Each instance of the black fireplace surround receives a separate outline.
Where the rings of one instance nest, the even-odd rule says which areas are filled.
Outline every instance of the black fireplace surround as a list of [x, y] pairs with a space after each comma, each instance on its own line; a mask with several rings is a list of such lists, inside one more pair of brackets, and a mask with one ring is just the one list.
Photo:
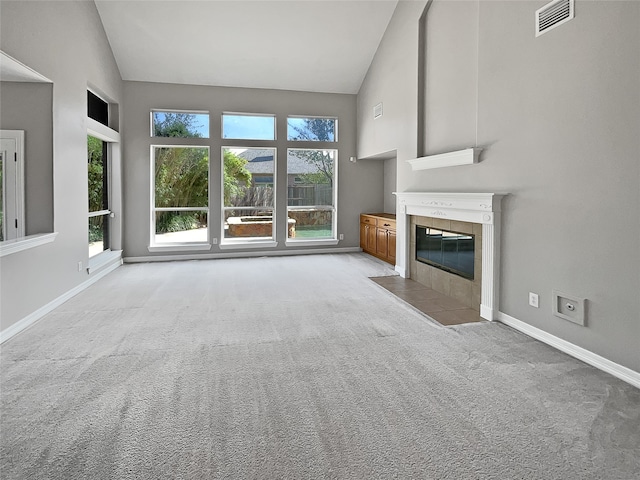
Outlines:
[[416, 225], [416, 260], [470, 280], [474, 280], [474, 265], [475, 235], [460, 233]]

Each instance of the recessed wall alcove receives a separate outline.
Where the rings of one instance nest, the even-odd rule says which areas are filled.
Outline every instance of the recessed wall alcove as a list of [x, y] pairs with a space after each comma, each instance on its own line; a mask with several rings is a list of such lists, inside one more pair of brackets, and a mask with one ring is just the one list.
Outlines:
[[480, 317], [489, 320], [496, 320], [499, 309], [498, 304], [501, 202], [504, 195], [495, 193], [451, 193], [429, 192], [395, 192], [397, 200], [397, 249], [396, 270], [404, 278], [411, 278], [411, 232], [415, 225], [411, 220], [412, 216], [477, 224], [481, 226], [481, 248]]

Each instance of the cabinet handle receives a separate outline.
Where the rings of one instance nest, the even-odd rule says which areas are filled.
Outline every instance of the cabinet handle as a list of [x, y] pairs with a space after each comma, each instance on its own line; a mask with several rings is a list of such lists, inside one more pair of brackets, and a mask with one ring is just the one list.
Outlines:
[[383, 226], [387, 227], [391, 225], [386, 223], [384, 224], [383, 225]]

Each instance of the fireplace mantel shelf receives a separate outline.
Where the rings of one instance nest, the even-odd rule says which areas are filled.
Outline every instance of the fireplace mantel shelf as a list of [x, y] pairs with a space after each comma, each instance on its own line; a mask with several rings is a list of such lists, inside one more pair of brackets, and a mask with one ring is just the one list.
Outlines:
[[427, 156], [408, 160], [407, 161], [411, 166], [413, 171], [454, 166], [467, 165], [478, 163], [479, 157], [482, 150], [481, 148], [468, 148], [462, 150]]

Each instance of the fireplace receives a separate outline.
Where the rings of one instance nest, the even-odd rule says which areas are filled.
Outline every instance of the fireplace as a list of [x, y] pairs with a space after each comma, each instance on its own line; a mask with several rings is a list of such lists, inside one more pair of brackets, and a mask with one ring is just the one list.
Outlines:
[[[396, 220], [397, 224], [397, 242], [396, 271], [404, 278], [411, 278], [411, 261], [415, 262], [415, 252], [412, 256], [414, 245], [411, 241], [411, 233], [415, 231], [412, 227], [412, 217], [425, 217], [431, 221], [429, 227], [443, 231], [460, 231], [482, 237], [481, 241], [475, 241], [474, 280], [479, 286], [478, 299], [480, 316], [488, 320], [495, 320], [499, 310], [498, 306], [501, 201], [504, 195], [492, 193], [448, 193], [416, 192], [396, 192], [397, 202]], [[462, 222], [474, 224], [472, 232], [464, 232], [459, 228], [451, 228], [451, 224], [456, 225]], [[427, 223], [414, 220], [414, 225]]]
[[475, 238], [473, 234], [443, 230], [421, 225], [415, 225], [415, 260], [469, 280], [474, 280], [474, 262]]

